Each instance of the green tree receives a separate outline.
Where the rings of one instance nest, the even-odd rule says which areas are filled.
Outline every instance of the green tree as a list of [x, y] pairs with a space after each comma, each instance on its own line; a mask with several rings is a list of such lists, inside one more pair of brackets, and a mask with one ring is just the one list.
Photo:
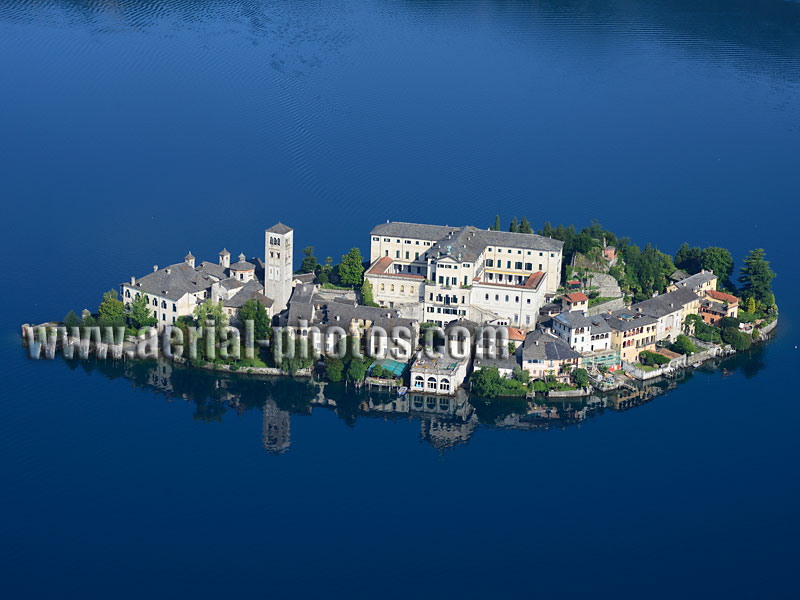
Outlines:
[[726, 343], [731, 345], [736, 351], [740, 351], [748, 349], [751, 345], [752, 339], [749, 335], [741, 331], [737, 328], [732, 327], [728, 327], [722, 330], [722, 340]]
[[676, 341], [672, 344], [671, 349], [676, 352], [685, 355], [689, 356], [694, 353], [698, 351], [696, 347], [688, 336], [681, 334], [676, 338]]
[[494, 398], [498, 396], [501, 390], [502, 386], [500, 379], [499, 371], [497, 367], [484, 367], [471, 375], [470, 380], [472, 390], [477, 396], [487, 398]]
[[500, 226], [501, 228], [500, 221], [500, 217], [501, 216], [497, 215], [496, 216], [493, 227], [491, 229], [495, 231], [500, 231]]
[[675, 256], [674, 263], [677, 268], [686, 271], [689, 275], [697, 273], [701, 270], [702, 250], [698, 247], [690, 247], [688, 243], [684, 242], [680, 247]]
[[118, 293], [114, 290], [110, 290], [103, 295], [103, 299], [98, 309], [98, 323], [101, 327], [110, 326], [115, 327], [124, 326], [126, 322], [125, 307], [123, 303], [118, 298]]
[[530, 382], [530, 373], [520, 367], [515, 367], [512, 373], [512, 378], [516, 381], [524, 385], [528, 385]]
[[583, 388], [587, 386], [589, 382], [589, 377], [588, 373], [585, 369], [581, 368], [577, 368], [572, 374], [574, 382], [578, 387]]
[[346, 254], [342, 256], [342, 260], [339, 266], [338, 272], [340, 281], [343, 286], [355, 287], [361, 285], [364, 271], [363, 264], [363, 259], [358, 247], [354, 247]]
[[374, 301], [372, 287], [368, 280], [365, 278], [362, 284], [361, 291], [362, 301], [364, 305], [371, 306], [378, 306]]
[[755, 299], [751, 296], [746, 299], [745, 304], [745, 310], [749, 313], [755, 313], [756, 308], [756, 304]]
[[334, 382], [338, 382], [342, 381], [344, 374], [344, 365], [341, 359], [335, 356], [328, 356], [325, 360], [325, 374], [329, 381]]
[[520, 224], [518, 229], [519, 233], [528, 233], [528, 234], [532, 233], [532, 229], [529, 221], [525, 215]]
[[774, 296], [771, 289], [771, 282], [776, 276], [769, 266], [769, 262], [765, 260], [765, 251], [759, 248], [751, 251], [745, 259], [741, 271], [739, 281], [742, 285], [742, 294], [747, 298], [752, 298], [768, 307], [774, 305]]
[[151, 313], [149, 298], [146, 294], [141, 294], [130, 303], [127, 312], [128, 319], [132, 327], [138, 330], [144, 327], [153, 326], [157, 324], [157, 318]]
[[734, 287], [730, 279], [733, 272], [734, 262], [730, 251], [724, 248], [711, 246], [704, 249], [701, 254], [700, 263], [701, 269], [713, 270], [714, 274], [716, 274], [720, 283], [727, 289], [733, 289]]
[[351, 359], [347, 368], [346, 375], [348, 381], [354, 382], [358, 382], [363, 380], [366, 374], [366, 364], [362, 359], [356, 358]]
[[385, 376], [384, 369], [380, 366], [382, 365], [376, 365], [372, 368], [371, 375], [372, 377], [381, 378]]
[[73, 310], [70, 310], [64, 318], [63, 322], [68, 331], [70, 331], [72, 327], [76, 327], [80, 325], [80, 320], [77, 315]]
[[304, 256], [299, 270], [300, 273], [310, 273], [315, 272], [319, 264], [317, 258], [313, 254], [314, 250], [314, 246], [308, 246], [302, 249], [302, 251]]
[[509, 232], [518, 232], [518, 226], [517, 217], [515, 216], [511, 222], [509, 229]]
[[222, 301], [215, 303], [210, 298], [205, 300], [202, 304], [197, 305], [194, 310], [194, 315], [197, 321], [200, 326], [206, 326], [207, 322], [211, 321], [218, 331], [228, 323], [228, 319], [223, 307]]
[[240, 322], [253, 321], [254, 325], [254, 334], [255, 340], [266, 340], [270, 338], [272, 331], [270, 319], [266, 309], [263, 304], [254, 298], [251, 298], [239, 309], [238, 316]]

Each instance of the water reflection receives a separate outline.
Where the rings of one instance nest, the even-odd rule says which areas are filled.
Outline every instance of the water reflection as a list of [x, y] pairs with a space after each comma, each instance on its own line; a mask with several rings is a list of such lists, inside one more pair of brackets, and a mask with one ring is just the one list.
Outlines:
[[[89, 373], [98, 372], [110, 379], [128, 379], [134, 388], [151, 390], [170, 401], [181, 399], [194, 405], [193, 419], [205, 423], [221, 422], [228, 412], [262, 411], [262, 444], [266, 451], [275, 454], [285, 453], [291, 448], [291, 422], [293, 414], [309, 416], [319, 410], [330, 410], [350, 427], [363, 418], [378, 418], [386, 421], [411, 420], [419, 423], [419, 438], [440, 452], [469, 442], [478, 427], [539, 431], [575, 426], [608, 410], [625, 411], [649, 402], [692, 379], [697, 373], [690, 369], [668, 379], [658, 379], [647, 384], [631, 381], [622, 388], [606, 394], [596, 394], [585, 398], [551, 399], [538, 396], [534, 399], [514, 398], [488, 400], [469, 396], [463, 390], [453, 398], [410, 393], [402, 397], [366, 389], [355, 390], [351, 387], [308, 379], [275, 378], [222, 374], [179, 366], [165, 360], [128, 362], [65, 360], [70, 369]], [[747, 352], [705, 364], [696, 371], [727, 377], [738, 371], [749, 379], [764, 367], [764, 345]]]

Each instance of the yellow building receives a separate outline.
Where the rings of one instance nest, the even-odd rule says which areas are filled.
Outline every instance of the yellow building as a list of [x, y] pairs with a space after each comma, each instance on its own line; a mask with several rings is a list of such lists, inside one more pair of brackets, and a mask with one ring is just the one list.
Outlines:
[[612, 330], [611, 337], [612, 348], [619, 350], [621, 361], [633, 363], [638, 362], [639, 354], [643, 351], [655, 351], [655, 345], [657, 334], [657, 319], [643, 314], [635, 314], [624, 308], [608, 316], [607, 321]]

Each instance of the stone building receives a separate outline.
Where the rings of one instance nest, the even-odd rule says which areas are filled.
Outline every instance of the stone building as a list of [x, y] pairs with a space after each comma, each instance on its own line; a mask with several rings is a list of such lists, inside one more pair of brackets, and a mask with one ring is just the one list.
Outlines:
[[282, 312], [287, 306], [292, 292], [293, 284], [293, 229], [280, 222], [265, 230], [265, 253], [264, 294], [273, 301], [273, 310], [275, 314]]
[[[396, 222], [389, 222], [377, 226], [371, 231], [370, 266], [365, 276], [372, 286], [375, 302], [395, 308], [400, 303], [423, 303], [424, 319], [443, 326], [456, 319], [469, 318], [483, 322], [483, 313], [507, 314], [510, 324], [530, 328], [535, 326], [539, 308], [546, 294], [555, 294], [560, 278], [563, 242], [536, 235], [483, 230], [470, 226], [456, 227]], [[486, 289], [485, 285], [504, 286], [509, 293]]]

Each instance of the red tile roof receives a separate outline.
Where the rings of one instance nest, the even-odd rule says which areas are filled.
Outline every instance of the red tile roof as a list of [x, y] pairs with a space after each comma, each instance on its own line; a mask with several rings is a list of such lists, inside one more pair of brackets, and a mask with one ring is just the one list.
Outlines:
[[519, 328], [508, 326], [507, 329], [508, 335], [508, 339], [514, 341], [524, 341], [526, 337], [526, 334], [525, 330]]
[[583, 302], [588, 301], [588, 297], [581, 292], [573, 292], [575, 293], [566, 294], [564, 297], [572, 303]]
[[417, 280], [422, 280], [425, 278], [421, 275], [417, 275], [408, 273], [397, 273], [389, 272], [388, 270], [394, 259], [385, 256], [379, 259], [366, 271], [365, 275], [387, 276], [392, 277], [409, 278]]
[[706, 291], [707, 296], [719, 301], [728, 302], [729, 304], [738, 303], [740, 299], [730, 294], [714, 290]]

